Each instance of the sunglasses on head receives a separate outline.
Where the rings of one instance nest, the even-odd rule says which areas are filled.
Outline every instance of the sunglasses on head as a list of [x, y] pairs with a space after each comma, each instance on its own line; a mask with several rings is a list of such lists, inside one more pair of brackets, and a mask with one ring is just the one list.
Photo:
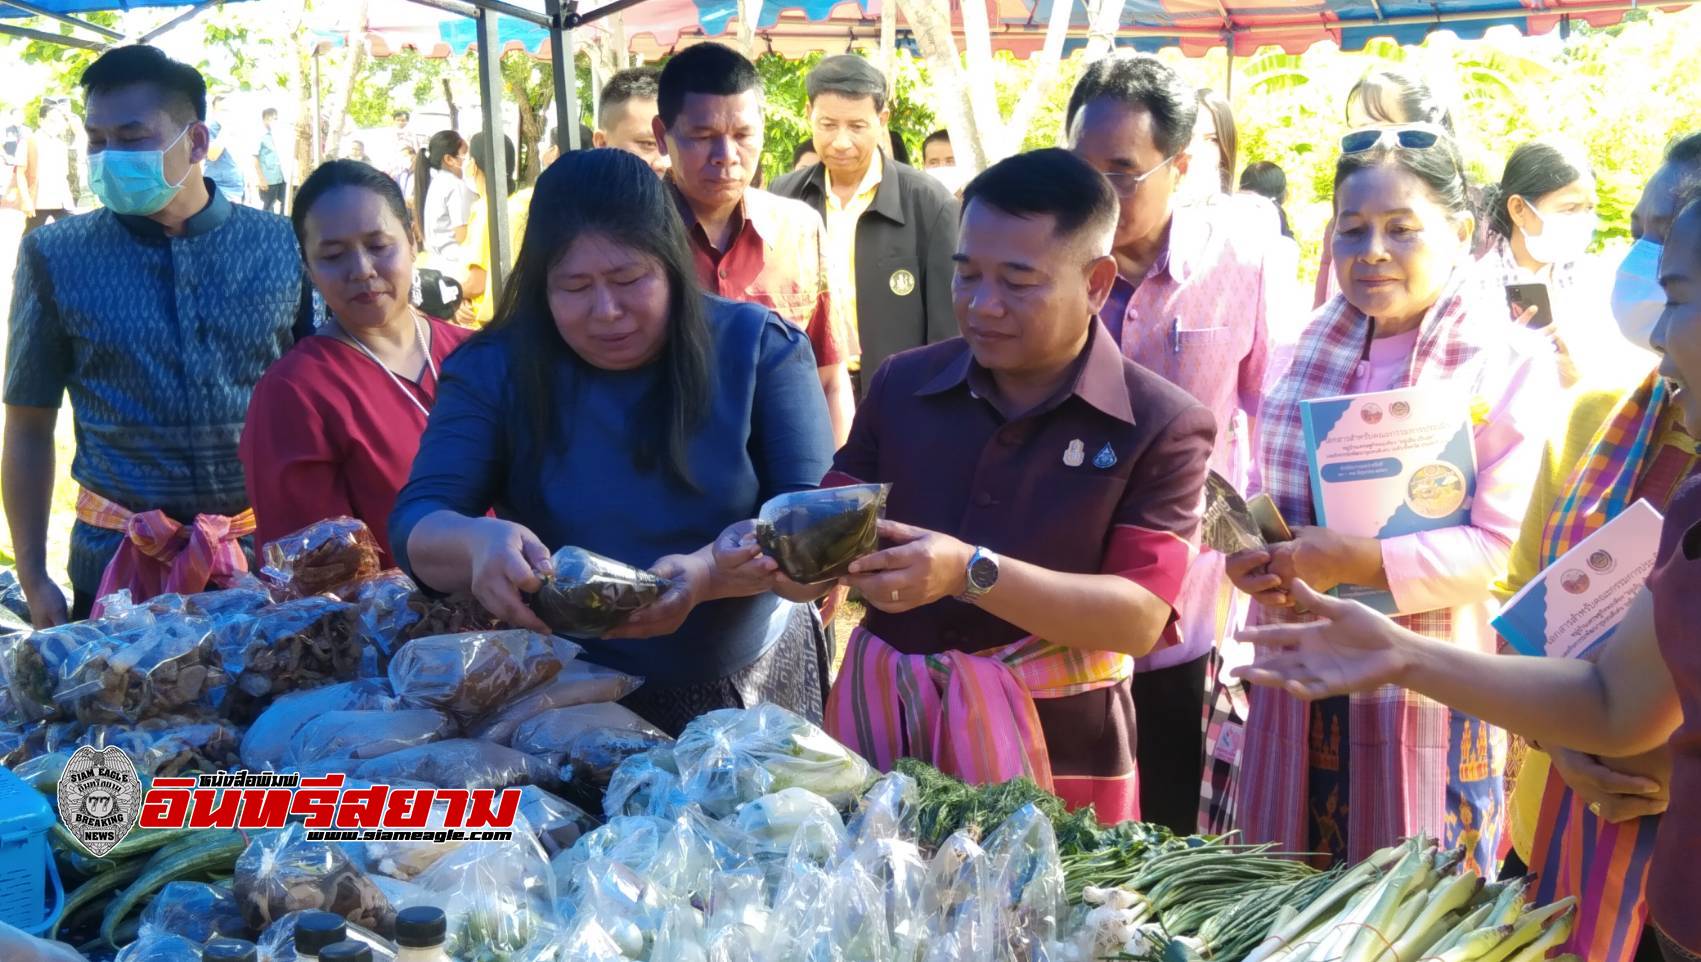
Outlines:
[[1428, 124], [1370, 127], [1352, 131], [1341, 137], [1341, 148], [1343, 155], [1368, 151], [1384, 145], [1407, 149], [1422, 150], [1434, 147], [1445, 134], [1441, 128]]

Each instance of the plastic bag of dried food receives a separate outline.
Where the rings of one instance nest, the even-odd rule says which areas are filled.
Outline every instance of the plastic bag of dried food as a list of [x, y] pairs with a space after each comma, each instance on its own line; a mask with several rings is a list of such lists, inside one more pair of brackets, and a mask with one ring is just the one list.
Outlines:
[[310, 720], [295, 733], [284, 765], [299, 765], [337, 758], [356, 760], [376, 758], [389, 753], [451, 738], [456, 732], [456, 726], [446, 714], [430, 709], [360, 710], [328, 712]]
[[840, 578], [847, 574], [852, 561], [878, 550], [877, 522], [882, 518], [890, 485], [869, 484], [789, 493], [771, 499], [761, 507], [756, 523], [756, 537], [765, 554], [774, 559], [784, 575], [801, 584], [811, 584]]
[[431, 636], [498, 630], [508, 627], [484, 608], [482, 604], [470, 596], [459, 595], [446, 598], [435, 598], [417, 591], [408, 601], [408, 606], [419, 614], [419, 621], [402, 632], [401, 638], [403, 642]]
[[563, 708], [619, 701], [637, 689], [643, 680], [618, 671], [575, 659], [564, 665], [551, 681], [528, 692], [517, 700], [469, 726], [469, 734], [504, 744], [511, 744], [513, 734], [524, 724], [546, 713]]
[[691, 802], [682, 790], [672, 751], [668, 749], [657, 749], [627, 758], [614, 772], [604, 795], [603, 806], [604, 816], [609, 819], [632, 816], [671, 818]]
[[25, 625], [29, 625], [31, 618], [26, 597], [14, 572], [10, 567], [0, 568], [0, 608]]
[[442, 858], [415, 880], [446, 913], [449, 930], [445, 948], [457, 962], [533, 962], [553, 957], [562, 927], [556, 907], [556, 886], [547, 856], [529, 831], [516, 831], [511, 841], [468, 844]]
[[136, 725], [91, 725], [76, 743], [97, 748], [120, 747], [129, 755], [143, 776], [168, 777], [194, 772], [211, 772], [235, 767], [239, 760], [240, 730], [230, 722], [214, 717], [162, 716], [144, 720]]
[[554, 639], [528, 630], [513, 630], [432, 636], [411, 641], [394, 656], [387, 671], [393, 690], [407, 707], [434, 708], [448, 712], [462, 720], [470, 720], [506, 705], [511, 699], [553, 678], [562, 667], [563, 659]]
[[534, 785], [521, 786], [520, 816], [524, 817], [547, 854], [550, 858], [571, 848], [578, 839], [598, 826], [599, 821], [578, 807]]
[[142, 915], [139, 937], [146, 938], [152, 935], [177, 935], [202, 945], [221, 933], [246, 929], [238, 903], [228, 884], [214, 885], [199, 882], [175, 881], [166, 884], [151, 900]]
[[323, 909], [385, 936], [393, 933], [394, 911], [382, 893], [337, 844], [305, 841], [305, 830], [298, 823], [257, 837], [236, 861], [234, 892], [246, 924], [257, 932], [291, 912]]
[[420, 623], [424, 615], [424, 609], [409, 604], [418, 592], [417, 586], [404, 572], [393, 568], [361, 584], [351, 600], [360, 610], [360, 630], [369, 645], [377, 651], [379, 665], [385, 666], [401, 645], [409, 638], [408, 631]]
[[221, 621], [255, 615], [273, 603], [270, 593], [258, 580], [250, 578], [238, 586], [191, 595], [184, 598], [184, 609], [187, 614]]
[[752, 709], [722, 709], [693, 719], [679, 737], [674, 752], [686, 796], [717, 817], [729, 816], [739, 805], [795, 785], [823, 797], [841, 810], [848, 809], [860, 796], [876, 774], [865, 760], [805, 719], [776, 705], [762, 704]]
[[352, 592], [361, 582], [380, 574], [380, 549], [364, 522], [348, 517], [339, 517], [315, 523], [264, 546], [262, 553], [264, 559], [263, 576], [274, 585], [274, 592], [282, 597], [299, 598], [322, 594], [340, 595], [346, 591]]
[[140, 629], [85, 645], [63, 667], [63, 679], [53, 698], [84, 724], [133, 724], [147, 717], [180, 712], [209, 702], [209, 692], [226, 681], [208, 622], [202, 619], [166, 618]]
[[412, 780], [444, 788], [497, 789], [527, 784], [551, 787], [558, 784], [557, 774], [540, 760], [498, 744], [468, 739], [451, 739], [393, 752], [363, 762], [354, 772], [355, 777], [376, 782]]
[[314, 718], [331, 712], [346, 711], [385, 711], [400, 707], [400, 701], [393, 696], [386, 682], [363, 679], [286, 694], [275, 701], [249, 726], [241, 744], [241, 762], [252, 771], [270, 770], [281, 764], [287, 755], [296, 732]]
[[231, 690], [226, 693], [224, 711], [237, 720], [251, 719], [274, 698], [287, 692], [355, 679], [364, 648], [357, 629], [358, 611], [353, 605], [317, 595], [292, 601], [263, 610], [247, 621], [229, 623], [221, 629], [219, 642], [228, 668], [241, 664]]
[[157, 933], [146, 937], [141, 937], [124, 947], [114, 958], [114, 962], [200, 962], [202, 945], [180, 936], [167, 933]]
[[[606, 786], [608, 776], [627, 757], [656, 747], [671, 746], [673, 740], [636, 714], [618, 704], [595, 703], [550, 710], [528, 720], [518, 727], [510, 744], [518, 750], [531, 754], [555, 766], [561, 765], [585, 736], [595, 733], [597, 737], [578, 747], [578, 760], [586, 762], [595, 760], [607, 765], [608, 770], [601, 783]], [[622, 751], [622, 746], [638, 746], [628, 750]], [[621, 738], [620, 733], [634, 737]], [[617, 753], [619, 758], [608, 758]]]
[[8, 632], [0, 637], [0, 676], [10, 693], [12, 704], [23, 722], [60, 718], [61, 709], [52, 696], [63, 679], [65, 666], [84, 648], [107, 637], [101, 629], [87, 622], [76, 622], [40, 631]]
[[554, 631], [567, 636], [591, 638], [598, 637], [628, 620], [634, 612], [654, 602], [670, 588], [669, 583], [651, 573], [580, 548], [570, 546], [562, 548], [552, 556], [552, 573], [544, 579], [542, 588], [528, 600], [539, 618]]

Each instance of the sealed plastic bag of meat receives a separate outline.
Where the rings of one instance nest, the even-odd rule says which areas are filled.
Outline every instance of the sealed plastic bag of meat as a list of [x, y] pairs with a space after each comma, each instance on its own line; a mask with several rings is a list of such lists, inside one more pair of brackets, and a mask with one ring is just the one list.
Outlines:
[[246, 620], [227, 622], [219, 631], [219, 644], [227, 669], [241, 665], [231, 691], [226, 692], [224, 711], [239, 721], [251, 719], [274, 698], [286, 692], [354, 679], [362, 659], [363, 645], [357, 629], [359, 613], [355, 606], [324, 596], [311, 596], [271, 607]]
[[325, 910], [385, 936], [393, 931], [394, 911], [387, 899], [337, 844], [306, 841], [303, 826], [294, 823], [284, 829], [257, 836], [238, 859], [235, 871], [234, 893], [246, 923], [257, 932], [290, 913], [303, 910]]
[[275, 769], [288, 756], [294, 736], [301, 727], [319, 716], [338, 711], [390, 710], [400, 707], [400, 701], [393, 696], [386, 682], [364, 679], [290, 693], [280, 697], [251, 724], [241, 742], [241, 763], [254, 772]]
[[552, 680], [531, 690], [515, 701], [469, 726], [469, 735], [509, 745], [515, 731], [526, 722], [558, 709], [619, 701], [637, 689], [643, 680], [618, 671], [579, 660], [573, 660], [565, 664]]
[[800, 584], [813, 584], [846, 576], [852, 562], [879, 549], [877, 523], [882, 518], [890, 485], [869, 484], [789, 493], [769, 500], [761, 507], [756, 524], [756, 540], [787, 577]]
[[364, 760], [450, 738], [456, 734], [456, 725], [445, 713], [429, 709], [369, 710], [332, 711], [311, 719], [296, 732], [284, 763], [288, 766], [306, 765], [332, 759]]
[[570, 546], [562, 548], [551, 557], [553, 572], [544, 579], [543, 586], [529, 601], [541, 620], [555, 632], [572, 637], [595, 638], [624, 623], [634, 612], [656, 601], [671, 587], [669, 583], [651, 573], [580, 548]]
[[156, 620], [151, 625], [86, 645], [62, 666], [63, 679], [54, 695], [55, 701], [85, 724], [133, 724], [145, 718], [206, 706], [211, 691], [226, 681], [207, 620], [173, 617]]
[[301, 598], [326, 593], [341, 596], [343, 592], [353, 592], [360, 584], [380, 573], [380, 552], [374, 537], [364, 523], [354, 518], [339, 517], [315, 523], [264, 546], [262, 575], [273, 584], [275, 593], [287, 598]]
[[406, 644], [391, 661], [387, 672], [394, 691], [406, 706], [445, 710], [464, 722], [506, 706], [510, 700], [554, 678], [565, 662], [578, 653], [575, 645], [533, 632], [518, 629], [422, 637]]
[[539, 760], [501, 745], [468, 739], [451, 739], [393, 752], [363, 762], [353, 773], [358, 778], [381, 783], [402, 780], [422, 782], [442, 788], [495, 789], [531, 784], [548, 788], [558, 785], [557, 774]]
[[[582, 737], [592, 732], [603, 732], [602, 741], [608, 741], [610, 732], [627, 732], [651, 743], [646, 747], [625, 753], [629, 755], [670, 744], [673, 740], [633, 712], [617, 704], [595, 703], [555, 709], [541, 713], [521, 724], [516, 730], [510, 744], [516, 749], [536, 756], [554, 765], [559, 765]], [[586, 753], [593, 754], [595, 749], [587, 746]]]

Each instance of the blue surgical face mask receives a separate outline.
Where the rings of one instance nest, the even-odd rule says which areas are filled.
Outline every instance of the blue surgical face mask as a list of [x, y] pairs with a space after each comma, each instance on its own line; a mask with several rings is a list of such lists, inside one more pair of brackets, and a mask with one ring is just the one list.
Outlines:
[[164, 173], [164, 157], [187, 133], [188, 127], [163, 150], [120, 150], [108, 148], [89, 157], [90, 187], [104, 205], [115, 213], [142, 216], [151, 216], [167, 206], [182, 188], [189, 174], [175, 184], [168, 182]]
[[1651, 334], [1664, 309], [1666, 297], [1658, 281], [1658, 270], [1663, 245], [1645, 237], [1634, 243], [1625, 255], [1618, 269], [1611, 300], [1613, 314], [1624, 337], [1638, 347], [1652, 351]]

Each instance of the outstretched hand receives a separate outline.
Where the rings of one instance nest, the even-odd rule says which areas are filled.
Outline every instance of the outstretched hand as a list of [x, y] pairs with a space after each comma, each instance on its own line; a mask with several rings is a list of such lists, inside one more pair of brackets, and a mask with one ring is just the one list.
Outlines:
[[1237, 677], [1254, 684], [1281, 689], [1298, 698], [1312, 700], [1349, 693], [1366, 691], [1388, 684], [1398, 684], [1410, 662], [1411, 652], [1407, 633], [1387, 617], [1359, 603], [1317, 593], [1301, 579], [1290, 583], [1296, 607], [1314, 614], [1319, 620], [1303, 623], [1261, 626], [1244, 630], [1236, 637], [1262, 650], [1256, 664], [1236, 670]]

